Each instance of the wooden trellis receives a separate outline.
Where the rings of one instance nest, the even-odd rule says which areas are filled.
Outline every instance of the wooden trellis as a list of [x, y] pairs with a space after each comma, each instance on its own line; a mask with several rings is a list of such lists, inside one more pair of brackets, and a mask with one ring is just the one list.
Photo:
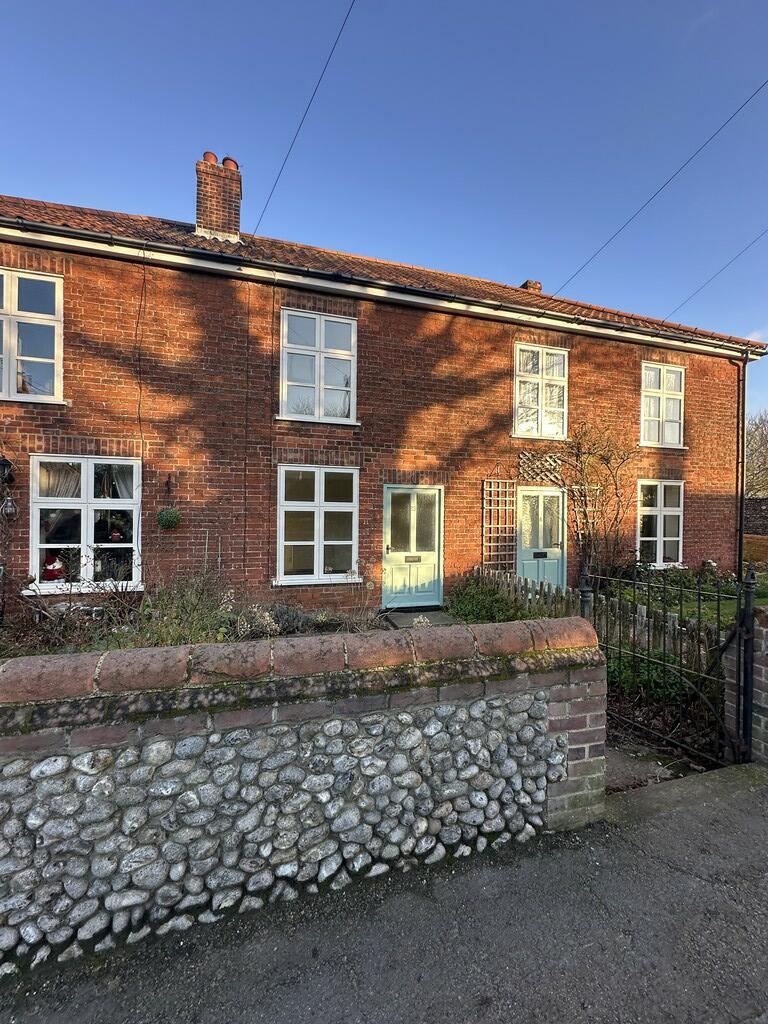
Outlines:
[[514, 572], [516, 567], [515, 481], [507, 479], [489, 478], [483, 481], [483, 537], [482, 556], [483, 566], [504, 571]]

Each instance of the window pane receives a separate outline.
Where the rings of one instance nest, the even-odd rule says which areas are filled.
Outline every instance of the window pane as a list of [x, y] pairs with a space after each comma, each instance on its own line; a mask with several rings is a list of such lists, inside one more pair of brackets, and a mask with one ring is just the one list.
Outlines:
[[664, 484], [664, 504], [666, 508], [681, 508], [681, 486], [678, 484]]
[[538, 429], [538, 414], [537, 409], [533, 409], [520, 406], [517, 411], [517, 431], [522, 434], [536, 434]]
[[297, 575], [313, 576], [315, 572], [314, 561], [314, 544], [285, 544], [284, 549], [284, 571], [286, 576]]
[[539, 351], [522, 348], [518, 350], [518, 369], [520, 373], [526, 374], [539, 375]]
[[340, 472], [330, 472], [326, 471], [324, 475], [324, 500], [328, 502], [352, 502], [354, 495], [354, 476], [352, 473]]
[[648, 563], [655, 563], [657, 555], [657, 544], [655, 540], [645, 540], [640, 542], [640, 561]]
[[324, 564], [323, 569], [324, 573], [339, 573], [350, 572], [352, 569], [352, 546], [349, 544], [324, 544]]
[[324, 539], [327, 541], [352, 541], [352, 536], [353, 516], [353, 512], [335, 511], [326, 511], [324, 514]]
[[324, 381], [325, 385], [334, 387], [351, 388], [351, 370], [352, 364], [350, 360], [326, 357], [324, 361]]
[[658, 485], [652, 483], [650, 484], [642, 484], [640, 491], [640, 503], [642, 507], [648, 508], [657, 506], [658, 492]]
[[545, 410], [543, 417], [543, 432], [546, 436], [555, 437], [559, 437], [563, 435], [564, 431], [564, 413], [551, 410]]
[[81, 493], [81, 464], [74, 462], [42, 462], [39, 466], [39, 496], [50, 498], [79, 498]]
[[315, 416], [315, 389], [311, 387], [293, 385], [289, 385], [287, 389], [287, 413], [292, 415]]
[[545, 375], [550, 377], [565, 378], [565, 366], [566, 360], [565, 353], [546, 352], [545, 357]]
[[527, 407], [537, 407], [539, 400], [539, 384], [535, 382], [521, 381], [519, 393], [520, 397], [520, 404]]
[[45, 544], [69, 544], [74, 542], [79, 545], [81, 541], [81, 511], [77, 509], [59, 509], [49, 508], [40, 510], [39, 535], [39, 542]]
[[315, 498], [315, 472], [310, 470], [284, 470], [284, 496], [286, 501], [305, 501], [312, 502]]
[[314, 384], [315, 380], [315, 357], [311, 355], [289, 353], [287, 359], [287, 378], [290, 382]]
[[539, 496], [532, 494], [523, 494], [521, 513], [521, 535], [522, 548], [531, 549], [539, 547]]
[[644, 399], [644, 412], [646, 417], [659, 419], [661, 414], [661, 400], [659, 396], [646, 396]]
[[661, 384], [661, 371], [659, 367], [644, 366], [643, 371], [643, 388], [649, 390], [660, 390]]
[[329, 417], [349, 419], [350, 415], [350, 392], [325, 388], [324, 391], [324, 400], [323, 415]]
[[97, 463], [94, 467], [94, 498], [103, 500], [108, 499], [120, 499], [125, 500], [132, 499], [134, 495], [133, 465], [127, 464], [113, 464]]
[[297, 345], [307, 347], [316, 347], [316, 321], [314, 317], [310, 317], [293, 314], [287, 314], [287, 342], [291, 345]]
[[108, 508], [96, 510], [94, 517], [94, 528], [93, 543], [129, 543], [133, 541], [133, 512], [129, 510], [120, 510]]
[[39, 556], [38, 581], [43, 582], [73, 582], [80, 579], [81, 554], [79, 546], [78, 548], [50, 549], [40, 549]]
[[554, 548], [560, 544], [561, 516], [561, 498], [557, 495], [543, 495], [543, 527], [542, 548]]
[[47, 359], [53, 359], [55, 354], [55, 328], [51, 325], [18, 321], [18, 355], [28, 357]]
[[655, 515], [644, 514], [640, 518], [640, 538], [655, 538], [657, 535], [657, 516]]
[[134, 553], [132, 547], [118, 548], [103, 548], [95, 547], [93, 557], [93, 577], [96, 582], [111, 580], [122, 582], [131, 580], [133, 575]]
[[401, 552], [410, 551], [411, 505], [411, 494], [407, 492], [391, 492], [390, 546], [392, 551]]
[[5, 309], [5, 286], [4, 288], [5, 279], [4, 275], [0, 274], [0, 309]]
[[545, 384], [545, 405], [557, 409], [564, 409], [565, 401], [565, 389], [563, 385], [553, 384]]
[[416, 492], [416, 551], [435, 551], [437, 496], [435, 492]]
[[17, 363], [17, 372], [16, 389], [18, 394], [43, 395], [54, 395], [54, 363], [35, 362], [19, 359]]
[[663, 516], [664, 538], [678, 538], [680, 535], [680, 516], [676, 514], [668, 514]]
[[664, 444], [675, 445], [679, 445], [681, 442], [681, 438], [680, 434], [681, 426], [680, 422], [665, 421], [663, 427], [663, 438]]
[[352, 325], [348, 323], [326, 320], [324, 327], [324, 346], [327, 348], [351, 351], [352, 345]]
[[313, 511], [288, 511], [284, 511], [284, 540], [289, 541], [314, 541], [315, 516]]
[[660, 442], [660, 420], [646, 419], [644, 423], [644, 431], [643, 440], [648, 443], [656, 444]]
[[665, 398], [665, 418], [674, 421], [681, 421], [682, 405], [681, 399], [673, 398]]
[[665, 372], [665, 387], [668, 392], [681, 393], [683, 376], [681, 370], [673, 369], [667, 369]]
[[679, 540], [665, 540], [663, 543], [663, 559], [665, 563], [670, 562], [678, 562], [680, 559], [680, 544]]
[[19, 277], [18, 282], [18, 311], [29, 312], [47, 315], [55, 315], [55, 282], [31, 278]]

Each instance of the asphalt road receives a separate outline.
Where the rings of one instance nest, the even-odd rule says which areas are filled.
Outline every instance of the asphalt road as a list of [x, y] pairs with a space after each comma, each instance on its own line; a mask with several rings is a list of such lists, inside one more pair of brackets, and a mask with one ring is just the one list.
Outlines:
[[612, 822], [571, 835], [546, 837], [525, 848], [357, 884], [338, 894], [232, 918], [117, 952], [64, 965], [50, 964], [0, 988], [0, 1021], [29, 1024], [178, 1024], [305, 1024], [385, 1024], [525, 1022], [695, 1024], [768, 1021], [768, 785], [754, 770], [729, 769], [612, 798]]

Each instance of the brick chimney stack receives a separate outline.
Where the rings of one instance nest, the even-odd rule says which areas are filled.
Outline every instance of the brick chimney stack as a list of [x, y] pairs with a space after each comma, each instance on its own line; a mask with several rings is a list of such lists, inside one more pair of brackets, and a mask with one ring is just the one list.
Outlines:
[[528, 279], [522, 283], [521, 288], [537, 293], [541, 293], [542, 289], [542, 285], [540, 281], [532, 280], [533, 279]]
[[206, 150], [202, 159], [196, 163], [197, 190], [196, 199], [196, 234], [209, 238], [234, 242], [240, 241], [240, 208], [242, 196], [242, 179], [237, 162], [230, 157], [225, 157], [220, 166], [216, 154]]

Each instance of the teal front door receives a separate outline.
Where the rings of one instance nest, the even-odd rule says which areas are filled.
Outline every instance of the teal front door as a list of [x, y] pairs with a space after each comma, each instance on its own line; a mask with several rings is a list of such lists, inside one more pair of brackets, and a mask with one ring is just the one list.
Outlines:
[[385, 486], [384, 497], [383, 604], [385, 608], [432, 607], [441, 605], [443, 597], [442, 558], [442, 489], [438, 487], [414, 486]]
[[517, 574], [536, 583], [544, 582], [564, 586], [566, 581], [565, 516], [565, 495], [561, 489], [536, 487], [538, 488], [517, 488]]

